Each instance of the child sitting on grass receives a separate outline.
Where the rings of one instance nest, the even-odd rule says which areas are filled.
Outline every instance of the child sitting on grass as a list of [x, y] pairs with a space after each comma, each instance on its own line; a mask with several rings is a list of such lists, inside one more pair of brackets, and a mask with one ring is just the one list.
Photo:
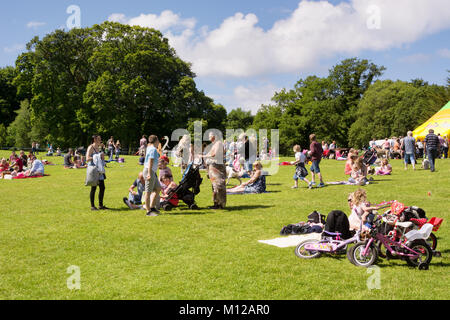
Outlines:
[[2, 174], [2, 178], [5, 174], [9, 174], [10, 172], [10, 168], [8, 163], [6, 159], [4, 158], [2, 158], [0, 162], [0, 173]]
[[357, 155], [350, 153], [348, 157], [347, 161], [345, 165], [345, 175], [351, 175], [353, 168], [353, 167], [355, 163], [358, 158], [358, 155]]
[[170, 162], [169, 158], [165, 155], [161, 157], [160, 158], [158, 162], [158, 167], [160, 175], [160, 179], [161, 187], [164, 188], [163, 179], [162, 181], [163, 176], [167, 175], [168, 176], [172, 176], [172, 172], [168, 165]]
[[367, 196], [366, 191], [362, 189], [357, 189], [354, 193], [350, 194], [349, 199], [349, 204], [352, 211], [349, 217], [350, 230], [358, 231], [361, 227], [361, 220], [362, 222], [362, 226], [363, 230], [361, 231], [366, 231], [370, 229], [370, 225], [368, 222], [370, 217], [369, 216], [373, 210], [377, 210], [377, 207], [371, 207], [367, 200]]
[[174, 191], [177, 187], [177, 184], [173, 181], [173, 177], [171, 173], [166, 173], [161, 176], [161, 201], [160, 205], [163, 209], [164, 208], [169, 204], [174, 207], [177, 207], [179, 203], [179, 200], [176, 194], [171, 195], [170, 197], [170, 193]]
[[375, 169], [376, 173], [374, 174], [379, 175], [390, 175], [392, 172], [392, 167], [389, 163], [388, 159], [387, 158], [383, 158], [381, 163], [381, 167], [378, 167]]
[[349, 182], [354, 183], [360, 185], [365, 185], [369, 183], [369, 181], [367, 178], [367, 168], [364, 163], [362, 159], [363, 158], [358, 158], [355, 162], [352, 169], [351, 176], [349, 179]]
[[310, 186], [310, 182], [305, 178], [308, 174], [308, 172], [305, 166], [306, 157], [301, 151], [301, 147], [300, 145], [296, 145], [292, 148], [295, 153], [295, 161], [290, 163], [292, 164], [290, 165], [296, 165], [296, 170], [294, 174], [293, 178], [295, 182], [293, 187], [291, 188], [293, 189], [297, 189], [298, 187], [298, 181], [299, 179], [306, 182]]

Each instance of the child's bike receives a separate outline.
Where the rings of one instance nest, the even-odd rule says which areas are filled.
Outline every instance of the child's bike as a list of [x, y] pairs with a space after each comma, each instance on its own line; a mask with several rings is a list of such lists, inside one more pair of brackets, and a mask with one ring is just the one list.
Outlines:
[[[433, 228], [432, 232], [429, 237], [426, 241], [430, 246], [435, 256], [440, 256], [440, 252], [436, 250], [437, 246], [437, 238], [433, 232], [437, 232], [444, 219], [434, 217], [429, 220], [423, 215], [422, 217], [408, 217], [405, 213], [412, 210], [417, 211], [422, 210], [416, 207], [408, 207], [395, 200], [388, 202], [382, 204], [390, 205], [390, 210], [385, 212], [385, 216], [390, 220], [389, 224], [394, 226], [393, 230], [388, 231], [387, 234], [395, 240], [399, 240], [403, 235], [409, 231], [414, 230], [418, 230], [424, 225], [428, 223], [432, 224]], [[400, 225], [401, 229], [397, 227]]]
[[[398, 240], [384, 234], [383, 230], [388, 220], [384, 217], [376, 220], [370, 233], [370, 237], [367, 241], [358, 243], [350, 249], [347, 256], [351, 262], [357, 266], [364, 267], [368, 267], [376, 263], [379, 253], [379, 246], [383, 245], [386, 249], [386, 254], [391, 257], [398, 257], [406, 261], [409, 266], [418, 267], [422, 270], [427, 270], [432, 259], [433, 255], [433, 251], [426, 241], [429, 237], [433, 228], [433, 224], [426, 224], [419, 230], [413, 230], [407, 233]], [[402, 227], [401, 223], [396, 224]], [[378, 241], [380, 244], [376, 245]]]
[[338, 233], [332, 233], [324, 230], [324, 235], [322, 240], [309, 239], [302, 242], [296, 247], [295, 252], [296, 256], [300, 258], [306, 259], [319, 258], [323, 253], [332, 254], [343, 254], [347, 253], [347, 248], [349, 244], [356, 243], [361, 241], [361, 233], [358, 231], [354, 236], [349, 239], [345, 240], [341, 238], [342, 234]]

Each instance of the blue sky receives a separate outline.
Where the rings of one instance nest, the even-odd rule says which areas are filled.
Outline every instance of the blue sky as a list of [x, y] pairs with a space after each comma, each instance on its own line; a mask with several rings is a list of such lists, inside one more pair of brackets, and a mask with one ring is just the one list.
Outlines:
[[62, 1], [26, 1], [4, 2], [0, 14], [0, 25], [2, 32], [0, 40], [0, 66], [13, 65], [17, 56], [25, 49], [25, 44], [36, 35], [42, 37], [58, 28], [66, 28], [66, 22], [69, 17], [65, 10], [71, 5], [78, 5], [81, 11], [81, 26], [86, 27], [109, 20], [158, 28], [168, 37], [182, 59], [192, 62], [198, 88], [229, 109], [241, 107], [254, 113], [262, 103], [268, 103], [274, 92], [283, 88], [290, 88], [300, 79], [312, 74], [325, 76], [330, 68], [343, 59], [355, 56], [368, 59], [387, 68], [383, 78], [406, 80], [421, 78], [431, 83], [445, 84], [450, 66], [450, 0], [350, 0], [346, 1], [284, 0], [207, 1], [203, 0], [179, 1], [170, 0], [160, 1], [131, 0], [127, 1], [80, 0]]

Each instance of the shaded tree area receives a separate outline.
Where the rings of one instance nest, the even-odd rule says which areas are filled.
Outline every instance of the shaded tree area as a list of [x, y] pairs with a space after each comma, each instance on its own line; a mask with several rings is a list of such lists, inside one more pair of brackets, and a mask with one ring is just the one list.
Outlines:
[[[109, 22], [89, 28], [73, 29], [68, 32], [57, 30], [41, 39], [35, 38], [27, 44], [27, 51], [19, 56], [16, 62], [14, 84], [17, 89], [17, 94], [30, 99], [29, 108], [31, 128], [29, 135], [30, 139], [41, 141], [50, 141], [54, 144], [63, 147], [87, 145], [92, 134], [99, 134], [105, 137], [112, 135], [119, 138], [124, 146], [135, 146], [142, 134], [169, 135], [174, 129], [185, 128], [190, 119], [204, 119], [211, 125], [221, 129], [225, 128], [226, 111], [223, 106], [215, 105], [213, 100], [197, 89], [190, 63], [183, 62], [158, 30]], [[19, 147], [25, 140], [14, 137], [15, 145]]]

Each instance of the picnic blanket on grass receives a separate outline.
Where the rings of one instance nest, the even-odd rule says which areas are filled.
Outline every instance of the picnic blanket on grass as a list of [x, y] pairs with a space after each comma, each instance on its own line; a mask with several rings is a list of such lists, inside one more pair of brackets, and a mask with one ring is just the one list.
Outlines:
[[280, 248], [295, 247], [301, 242], [309, 239], [320, 240], [323, 234], [319, 233], [310, 233], [312, 234], [296, 235], [292, 235], [290, 236], [277, 238], [269, 240], [258, 240], [258, 242], [265, 244], [272, 245]]
[[352, 185], [356, 186], [357, 185], [361, 185], [357, 183], [353, 183], [348, 181], [337, 181], [335, 182], [326, 182], [326, 184], [331, 185]]
[[39, 178], [48, 177], [51, 175], [47, 174], [45, 174], [42, 176], [27, 177], [23, 176], [16, 177], [9, 179], [6, 180], [12, 180], [27, 179], [34, 179]]

